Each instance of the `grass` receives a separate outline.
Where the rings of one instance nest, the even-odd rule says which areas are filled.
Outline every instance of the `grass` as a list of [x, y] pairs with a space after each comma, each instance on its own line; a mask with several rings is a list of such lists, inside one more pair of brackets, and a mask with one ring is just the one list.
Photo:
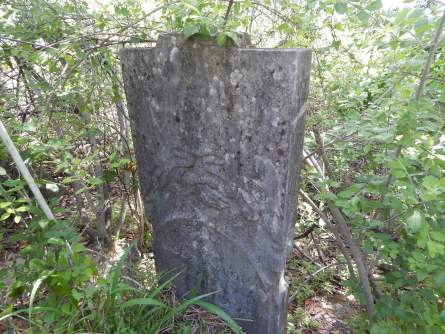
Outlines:
[[[208, 294], [180, 301], [176, 300], [170, 288], [174, 276], [160, 285], [153, 281], [142, 284], [133, 280], [129, 280], [123, 275], [125, 262], [131, 249], [131, 245], [106, 277], [98, 278], [96, 282], [82, 288], [75, 289], [78, 302], [74, 308], [66, 306], [62, 299], [57, 307], [46, 307], [42, 297], [46, 295], [43, 288], [46, 276], [36, 280], [32, 288], [29, 300], [28, 307], [14, 310], [5, 314], [0, 314], [0, 322], [9, 322], [8, 327], [13, 328], [14, 333], [65, 334], [95, 333], [112, 334], [162, 334], [166, 333], [189, 334], [202, 334], [243, 333], [240, 327], [226, 313], [216, 306], [205, 301]], [[52, 298], [47, 293], [46, 298]]]

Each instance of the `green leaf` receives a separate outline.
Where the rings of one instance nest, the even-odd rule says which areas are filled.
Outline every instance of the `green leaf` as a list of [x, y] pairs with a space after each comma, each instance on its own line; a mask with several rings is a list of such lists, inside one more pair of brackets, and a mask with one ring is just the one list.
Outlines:
[[125, 308], [137, 305], [147, 305], [160, 307], [165, 308], [166, 306], [165, 304], [155, 299], [151, 298], [136, 298], [127, 301], [120, 307]]
[[396, 16], [395, 15], [394, 21], [396, 24], [400, 24], [406, 17], [409, 11], [409, 8], [404, 8], [400, 10], [399, 11]]
[[28, 245], [24, 247], [21, 251], [21, 253], [25, 255], [27, 254], [31, 254], [32, 251], [33, 253], [34, 248], [30, 245]]
[[423, 15], [424, 14], [424, 10], [421, 8], [415, 8], [408, 16], [408, 18], [413, 19], [413, 18], [417, 18]]
[[45, 229], [50, 222], [49, 220], [40, 220], [38, 223], [39, 226], [43, 229]]
[[415, 23], [414, 28], [415, 32], [418, 37], [420, 37], [427, 31], [431, 28], [431, 26], [428, 20], [423, 18]]
[[230, 328], [237, 333], [243, 333], [242, 329], [228, 314], [218, 307], [205, 301], [199, 300], [194, 303], [197, 305], [216, 315], [220, 318], [225, 321]]
[[351, 197], [359, 192], [360, 192], [363, 187], [363, 185], [361, 184], [353, 184], [353, 185], [349, 187], [337, 194], [338, 197], [341, 198], [346, 199]]
[[126, 17], [130, 15], [130, 14], [129, 10], [125, 7], [122, 7], [120, 11], [120, 13], [121, 15]]
[[363, 10], [361, 10], [358, 14], [358, 16], [359, 20], [363, 22], [363, 23], [367, 23], [369, 20], [369, 15], [367, 11]]
[[45, 262], [44, 261], [40, 259], [34, 258], [35, 259], [31, 259], [29, 263], [29, 268], [32, 270], [38, 271], [43, 270], [44, 266], [45, 266]]
[[334, 4], [335, 11], [339, 14], [345, 14], [347, 10], [347, 4], [344, 2], [338, 2]]
[[284, 22], [279, 25], [278, 25], [276, 29], [280, 32], [289, 34], [293, 31], [291, 27], [288, 22]]
[[2, 167], [0, 165], [0, 176], [4, 176], [8, 174], [7, 173], [6, 170]]
[[115, 180], [117, 176], [117, 173], [113, 170], [105, 170], [103, 173], [104, 178], [106, 182], [111, 182]]
[[76, 301], [80, 301], [84, 296], [85, 295], [81, 292], [79, 292], [75, 289], [72, 289], [71, 294]]
[[179, 304], [174, 307], [162, 318], [157, 322], [161, 325], [159, 326], [161, 326], [168, 321], [173, 318], [178, 314], [186, 310], [189, 306], [194, 304], [201, 299], [205, 298], [216, 293], [217, 292], [211, 292], [213, 293], [209, 293], [195, 297], [191, 299], [184, 301], [185, 302]]
[[217, 36], [216, 40], [217, 44], [221, 47], [224, 46], [225, 42], [226, 42], [227, 36], [225, 33], [219, 33]]
[[57, 193], [59, 190], [59, 186], [58, 188], [57, 184], [53, 183], [47, 183], [45, 186], [45, 188], [55, 193]]
[[11, 213], [10, 212], [6, 212], [0, 216], [0, 221], [4, 221], [10, 217]]
[[423, 180], [423, 184], [425, 188], [429, 189], [434, 188], [438, 186], [439, 186], [439, 179], [435, 177], [428, 175]]
[[183, 5], [187, 7], [193, 12], [197, 14], [199, 14], [199, 12], [200, 12], [198, 8], [194, 6], [190, 3], [187, 1], [183, 1]]
[[373, 11], [380, 10], [378, 9], [382, 8], [382, 4], [381, 0], [376, 0], [372, 2], [367, 6], [367, 8], [368, 10]]
[[389, 43], [392, 50], [395, 50], [397, 47], [399, 43], [399, 41], [397, 39], [393, 38], [392, 38]]
[[64, 245], [64, 241], [62, 239], [58, 238], [51, 237], [53, 238], [49, 238], [47, 242], [49, 244], [57, 245], [61, 246]]
[[433, 239], [440, 242], [445, 242], [445, 233], [440, 231], [432, 231], [430, 234], [432, 239]]
[[445, 246], [442, 244], [438, 242], [432, 240], [428, 240], [430, 241], [427, 241], [427, 246], [428, 252], [431, 257], [435, 257], [440, 254], [442, 254], [445, 248]]
[[90, 185], [95, 186], [102, 184], [104, 182], [101, 179], [94, 177], [90, 179], [89, 178], [88, 182]]
[[10, 313], [5, 314], [0, 317], [0, 322], [1, 322], [11, 317], [13, 317], [21, 313], [23, 313], [27, 311], [26, 309], [23, 309]]
[[423, 192], [421, 196], [424, 201], [431, 201], [435, 200], [440, 196], [443, 191], [443, 187], [440, 180], [432, 176], [426, 176], [423, 181], [423, 186], [427, 190]]
[[338, 50], [341, 44], [342, 43], [338, 40], [333, 40], [332, 42], [332, 46], [336, 49]]
[[225, 32], [226, 36], [232, 40], [235, 45], [239, 46], [239, 42], [238, 35], [236, 32], [227, 31], [229, 32]]
[[33, 305], [34, 300], [38, 289], [42, 283], [47, 277], [48, 276], [45, 276], [41, 277], [34, 282], [30, 296], [29, 305], [29, 319], [31, 319], [31, 317]]
[[184, 31], [183, 32], [185, 36], [187, 38], [199, 32], [200, 29], [198, 25], [188, 22], [187, 22], [184, 27]]
[[427, 224], [422, 224], [421, 228], [420, 229], [417, 233], [417, 242], [418, 246], [422, 248], [426, 247], [429, 236], [429, 229]]
[[25, 212], [29, 211], [29, 206], [21, 206], [15, 209], [17, 213], [18, 212]]
[[378, 322], [372, 325], [370, 333], [373, 334], [392, 334], [399, 333], [398, 329], [388, 322]]
[[433, 281], [436, 285], [441, 287], [445, 286], [445, 271], [441, 271], [433, 276]]
[[0, 209], [4, 209], [12, 205], [12, 202], [1, 202], [0, 205]]
[[422, 281], [429, 276], [429, 273], [428, 272], [418, 271], [416, 273], [416, 277], [418, 281]]
[[411, 216], [407, 218], [407, 223], [409, 230], [413, 233], [417, 233], [415, 232], [419, 231], [422, 226], [423, 221], [423, 217], [421, 212], [417, 210], [415, 210]]
[[203, 23], [200, 27], [199, 31], [199, 35], [202, 37], [209, 38], [211, 35], [211, 33], [208, 26], [204, 24]]

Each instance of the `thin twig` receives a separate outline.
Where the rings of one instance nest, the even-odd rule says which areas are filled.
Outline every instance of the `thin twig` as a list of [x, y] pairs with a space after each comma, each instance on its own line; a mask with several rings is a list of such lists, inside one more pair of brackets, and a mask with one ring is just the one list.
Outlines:
[[346, 259], [350, 276], [354, 280], [356, 280], [355, 273], [351, 257], [343, 243], [343, 241], [336, 227], [326, 215], [312, 200], [304, 191], [300, 189], [299, 192], [303, 198], [313, 209], [313, 210], [317, 212], [319, 216], [327, 225], [329, 229], [334, 235], [335, 239], [333, 240], [336, 242], [345, 258]]
[[318, 228], [319, 226], [315, 224], [313, 224], [306, 230], [302, 233], [294, 237], [294, 240], [302, 239], [305, 238], [315, 230], [315, 228]]
[[336, 262], [322, 267], [317, 270], [313, 273], [312, 273], [305, 278], [302, 283], [300, 283], [297, 289], [292, 295], [289, 299], [289, 303], [290, 302], [294, 301], [296, 297], [305, 285], [307, 283], [313, 279], [316, 275], [325, 270], [331, 267], [340, 265], [344, 265], [344, 263], [340, 262]]
[[222, 29], [224, 30], [226, 26], [230, 12], [234, 2], [234, 0], [229, 0], [229, 2], [227, 10], [224, 17], [224, 21]]

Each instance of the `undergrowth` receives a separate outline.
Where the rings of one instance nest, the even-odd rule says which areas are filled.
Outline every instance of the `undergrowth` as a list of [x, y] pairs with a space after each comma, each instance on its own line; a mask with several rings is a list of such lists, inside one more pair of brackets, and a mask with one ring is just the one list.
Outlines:
[[81, 242], [79, 237], [67, 221], [52, 222], [40, 221], [31, 223], [28, 231], [32, 231], [32, 240], [20, 252], [20, 259], [10, 271], [3, 271], [2, 277], [5, 282], [12, 279], [13, 284], [3, 284], [3, 290], [7, 289], [8, 302], [5, 308], [0, 314], [0, 330], [7, 328], [15, 333], [74, 333], [152, 334], [159, 333], [242, 333], [241, 329], [227, 314], [217, 307], [205, 301], [209, 294], [198, 296], [182, 301], [175, 300], [171, 291], [171, 283], [175, 276], [165, 279], [160, 283], [154, 278], [139, 282], [125, 275], [128, 258], [132, 245], [128, 247], [120, 259], [105, 276], [100, 276], [94, 260], [87, 253], [87, 249]]

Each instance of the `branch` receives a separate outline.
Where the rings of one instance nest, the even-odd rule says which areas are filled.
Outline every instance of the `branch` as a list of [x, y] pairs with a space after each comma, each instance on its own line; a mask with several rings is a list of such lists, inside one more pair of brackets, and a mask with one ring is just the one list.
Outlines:
[[28, 169], [25, 164], [22, 158], [16, 148], [1, 120], [0, 121], [0, 136], [9, 153], [13, 159], [24, 178], [29, 187], [34, 195], [39, 205], [49, 220], [55, 220], [54, 216], [46, 201], [41, 193]]
[[[426, 80], [427, 80], [430, 68], [433, 62], [434, 56], [436, 52], [442, 32], [444, 28], [445, 22], [445, 10], [440, 22], [431, 46], [431, 49], [426, 63], [422, 73], [416, 93], [414, 101], [418, 103], [423, 93], [424, 88]], [[403, 146], [399, 144], [396, 149], [395, 156], [395, 160], [400, 156]], [[387, 188], [391, 185], [392, 181], [392, 173], [390, 173], [387, 178], [385, 184], [385, 188]]]
[[[361, 289], [362, 287], [365, 298], [367, 312], [371, 320], [375, 317], [376, 313], [375, 304], [375, 300], [373, 295], [370, 281], [372, 280], [369, 274], [370, 272], [367, 264], [367, 260], [364, 256], [358, 242], [354, 237], [341, 210], [332, 204], [328, 204], [329, 210], [335, 222], [332, 226], [332, 230], [337, 232], [339, 236], [336, 236], [337, 238], [342, 237], [345, 243], [351, 252], [352, 257], [354, 260], [357, 268]], [[328, 159], [325, 153], [322, 142], [319, 142], [320, 148], [320, 154], [327, 170], [331, 170]], [[322, 170], [317, 161], [312, 157], [305, 161], [310, 162], [320, 174], [320, 178], [323, 179], [323, 175]], [[325, 190], [329, 191], [328, 186]], [[317, 209], [317, 212], [322, 210]]]
[[440, 38], [445, 24], [445, 10], [444, 12], [440, 22], [438, 29], [433, 40], [431, 49], [420, 80], [418, 88], [416, 93], [415, 100], [418, 101], [422, 95], [425, 83], [427, 79], [429, 72], [430, 68], [432, 64], [435, 53], [436, 53]]
[[224, 30], [226, 26], [230, 12], [234, 2], [234, 0], [229, 0], [229, 2], [227, 10], [224, 17], [224, 21], [222, 29]]
[[353, 266], [351, 257], [343, 243], [343, 241], [337, 230], [336, 226], [331, 221], [318, 207], [312, 200], [304, 191], [300, 189], [299, 192], [306, 202], [318, 213], [320, 218], [326, 223], [329, 229], [335, 236], [335, 241], [339, 247], [345, 258], [347, 262], [349, 273], [350, 271], [350, 277], [354, 280], [356, 280], [355, 272]]
[[313, 224], [306, 230], [302, 233], [294, 237], [294, 240], [304, 239], [305, 238], [315, 230], [315, 228], [319, 227], [318, 225], [314, 224]]

